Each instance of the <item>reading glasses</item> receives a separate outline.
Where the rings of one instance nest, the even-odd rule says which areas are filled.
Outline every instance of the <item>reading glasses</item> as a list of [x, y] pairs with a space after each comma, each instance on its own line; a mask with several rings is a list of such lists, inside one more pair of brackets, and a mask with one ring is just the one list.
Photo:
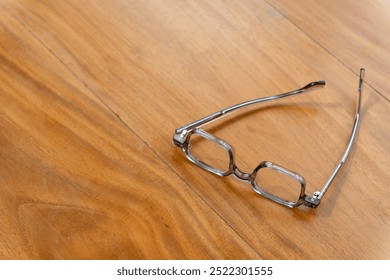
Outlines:
[[[278, 100], [319, 89], [325, 85], [325, 81], [319, 81], [313, 82], [299, 89], [285, 93], [256, 99], [234, 105], [195, 121], [176, 129], [173, 138], [173, 143], [181, 149], [189, 160], [198, 166], [210, 172], [220, 176], [228, 176], [232, 174], [237, 178], [251, 184], [254, 191], [258, 194], [282, 205], [292, 208], [297, 207], [301, 205], [312, 208], [317, 208], [325, 194], [346, 160], [349, 154], [355, 139], [360, 119], [361, 96], [362, 94], [364, 74], [365, 70], [361, 68], [360, 73], [356, 114], [351, 134], [345, 151], [341, 159], [325, 184], [320, 191], [316, 191], [312, 196], [305, 194], [306, 184], [305, 179], [300, 175], [290, 170], [269, 161], [263, 161], [250, 173], [243, 172], [236, 165], [232, 147], [225, 141], [199, 128], [202, 126], [241, 109], [262, 103]], [[263, 182], [264, 172], [268, 172], [270, 178], [269, 182]], [[223, 151], [222, 157], [216, 153], [215, 148]], [[210, 145], [211, 143], [214, 147], [210, 149]], [[278, 182], [273, 185], [273, 181]], [[207, 153], [211, 155], [206, 157]]]

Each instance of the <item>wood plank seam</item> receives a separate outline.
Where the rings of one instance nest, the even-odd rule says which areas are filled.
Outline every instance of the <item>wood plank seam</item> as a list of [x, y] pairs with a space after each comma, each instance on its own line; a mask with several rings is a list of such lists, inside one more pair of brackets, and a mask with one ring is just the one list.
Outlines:
[[[358, 69], [352, 69], [343, 61], [333, 53], [319, 42], [313, 38], [314, 37], [310, 35], [294, 22], [285, 14], [267, 0], [264, 0], [268, 5], [282, 16], [301, 32], [316, 44], [322, 49], [335, 59], [347, 69], [353, 73], [357, 78], [359, 77], [358, 73]], [[390, 100], [385, 96], [378, 90], [366, 80], [363, 82], [368, 86], [377, 94], [388, 102], [390, 103]], [[364, 65], [360, 66], [364, 68]], [[368, 71], [369, 73], [369, 69], [365, 69]]]
[[[179, 178], [180, 178], [187, 187], [192, 190], [194, 194], [210, 208], [231, 230], [237, 234], [237, 236], [255, 252], [257, 253], [259, 257], [262, 257], [260, 252], [255, 248], [225, 219], [223, 217], [217, 210], [213, 207], [175, 170], [173, 168], [169, 163], [162, 158], [159, 153], [152, 148], [148, 143], [121, 118], [119, 114], [114, 111], [111, 107], [88, 86], [88, 84], [75, 74], [69, 66], [65, 64], [61, 58], [52, 50], [35, 34], [33, 30], [26, 25], [19, 17], [12, 13], [11, 9], [8, 9], [8, 11], [25, 29], [36, 40], [58, 61], [79, 81], [80, 81], [85, 88], [96, 97], [107, 110], [109, 112], [132, 133], [150, 149], [166, 166], [169, 169]], [[67, 207], [74, 207], [82, 209], [88, 209], [88, 208], [77, 206], [55, 204], [51, 204], [53, 205]], [[40, 204], [45, 205], [52, 205], [50, 204], [41, 202]], [[26, 235], [23, 228], [23, 233], [26, 238]], [[28, 244], [29, 248], [32, 245]], [[26, 205], [24, 204], [19, 206]]]

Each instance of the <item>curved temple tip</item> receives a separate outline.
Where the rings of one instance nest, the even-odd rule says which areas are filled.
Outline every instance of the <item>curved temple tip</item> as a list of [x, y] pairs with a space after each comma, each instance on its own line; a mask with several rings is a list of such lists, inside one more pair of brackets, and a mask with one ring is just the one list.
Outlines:
[[363, 80], [364, 80], [365, 70], [365, 68], [361, 68], [360, 71], [360, 79]]
[[312, 82], [303, 87], [302, 90], [316, 90], [321, 88], [326, 85], [325, 81], [321, 81], [323, 80], [319, 81]]
[[359, 87], [359, 92], [360, 92], [362, 91], [363, 83], [365, 72], [365, 68], [361, 68], [360, 70], [360, 74]]

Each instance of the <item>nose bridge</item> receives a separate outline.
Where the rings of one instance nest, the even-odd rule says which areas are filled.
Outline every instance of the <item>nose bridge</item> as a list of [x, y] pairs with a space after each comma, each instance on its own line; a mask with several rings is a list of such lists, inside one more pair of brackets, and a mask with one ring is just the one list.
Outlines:
[[250, 178], [252, 174], [241, 171], [237, 166], [234, 166], [233, 169], [233, 175], [237, 178], [241, 180], [246, 182], [250, 182]]

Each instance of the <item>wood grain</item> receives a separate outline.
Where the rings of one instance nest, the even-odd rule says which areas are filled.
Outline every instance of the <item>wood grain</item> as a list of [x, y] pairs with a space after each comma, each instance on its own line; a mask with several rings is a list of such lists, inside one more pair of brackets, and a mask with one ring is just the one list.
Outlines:
[[367, 68], [371, 74], [367, 77], [366, 81], [389, 101], [390, 97], [390, 85], [389, 81], [390, 65], [390, 39], [387, 35], [390, 28], [390, 19], [389, 15], [390, 5], [390, 1], [380, 0], [375, 0], [368, 4], [363, 2], [358, 2], [350, 0], [336, 1], [337, 0], [325, 1], [300, 1], [298, 6], [293, 1], [277, 0], [267, 0], [274, 8], [332, 55], [336, 58], [348, 68], [353, 70], [363, 65]]
[[[389, 102], [384, 92], [387, 62], [380, 70], [370, 70], [376, 59], [350, 62], [344, 53], [331, 51], [332, 39], [304, 27], [316, 19], [308, 17], [302, 27], [273, 1], [86, 1], [81, 7], [78, 1], [30, 1], [18, 0], [1, 3], [0, 33], [1, 129], [0, 138], [1, 228], [0, 258], [73, 259], [249, 259], [386, 259], [390, 257], [389, 192]], [[292, 90], [315, 80], [325, 79], [328, 83], [323, 90], [259, 108], [208, 126], [206, 130], [226, 140], [233, 146], [238, 166], [249, 172], [261, 161], [270, 160], [304, 175], [311, 193], [321, 188], [336, 165], [347, 143], [354, 117], [359, 67], [367, 67], [367, 82], [364, 89], [361, 128], [348, 162], [317, 210], [284, 208], [256, 195], [248, 185], [233, 178], [220, 178], [191, 164], [171, 142], [174, 129], [227, 106], [254, 98]], [[380, 33], [362, 37], [373, 45]], [[358, 48], [350, 48], [351, 55], [359, 56]], [[350, 31], [340, 23], [340, 33]], [[299, 15], [292, 7], [288, 13]]]
[[[1, 10], [1, 46], [7, 45], [7, 49], [1, 48], [2, 111], [1, 116], [1, 139], [2, 231], [1, 258], [73, 259], [150, 258], [215, 258], [224, 255], [235, 258], [245, 256], [249, 258], [258, 256], [205, 202], [168, 167], [158, 157], [151, 149], [111, 112], [78, 80], [27, 30], [12, 16]], [[218, 241], [224, 239], [230, 240], [222, 245]]]

